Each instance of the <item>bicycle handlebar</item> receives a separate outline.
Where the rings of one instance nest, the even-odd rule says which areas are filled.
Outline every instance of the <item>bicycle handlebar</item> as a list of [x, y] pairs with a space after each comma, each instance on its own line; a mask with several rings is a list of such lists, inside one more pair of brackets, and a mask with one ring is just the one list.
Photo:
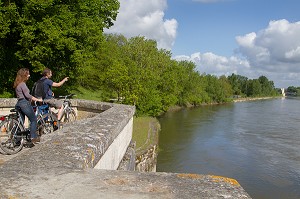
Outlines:
[[58, 98], [64, 98], [65, 99], [70, 98], [74, 96], [76, 96], [76, 94], [71, 94], [63, 96], [58, 96]]
[[42, 102], [34, 101], [35, 106], [40, 106], [36, 103], [39, 103], [46, 104], [44, 100]]

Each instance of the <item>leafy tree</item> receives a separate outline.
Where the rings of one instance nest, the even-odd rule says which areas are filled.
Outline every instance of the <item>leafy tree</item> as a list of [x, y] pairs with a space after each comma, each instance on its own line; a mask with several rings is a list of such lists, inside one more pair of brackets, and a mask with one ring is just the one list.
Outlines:
[[261, 96], [262, 92], [262, 88], [260, 83], [258, 79], [252, 79], [254, 80], [250, 80], [249, 83], [248, 91], [247, 95], [252, 97], [256, 97]]
[[242, 95], [246, 93], [247, 93], [247, 82], [248, 78], [240, 75], [237, 75], [233, 73], [232, 74], [231, 76], [228, 76], [228, 80], [231, 85], [233, 90], [233, 94], [236, 95]]
[[227, 101], [233, 94], [233, 90], [231, 85], [229, 81], [226, 77], [227, 76], [223, 75], [219, 77], [219, 79], [220, 85], [222, 90], [220, 99], [223, 101]]
[[80, 0], [73, 1], [51, 0], [30, 0], [10, 1], [6, 0], [0, 2], [0, 20], [1, 24], [0, 33], [0, 47], [2, 50], [0, 53], [0, 64], [2, 69], [4, 69], [5, 77], [0, 76], [1, 83], [6, 81], [5, 87], [11, 85], [14, 76], [16, 72], [21, 65], [37, 73], [32, 76], [37, 79], [40, 75], [38, 73], [47, 67], [58, 73], [53, 77], [60, 79], [66, 75], [70, 76], [74, 81], [87, 64], [94, 64], [96, 56], [97, 49], [100, 48], [103, 41], [103, 28], [108, 28], [113, 25], [112, 21], [116, 19], [119, 3], [117, 0]]
[[196, 66], [195, 63], [186, 61], [180, 61], [179, 64], [180, 70], [178, 70], [177, 74], [179, 82], [179, 85], [182, 87], [179, 94], [179, 105], [186, 105], [190, 104], [194, 105], [198, 105], [205, 102], [209, 101], [209, 97], [207, 94], [205, 90], [207, 84], [205, 79], [199, 73], [195, 71]]

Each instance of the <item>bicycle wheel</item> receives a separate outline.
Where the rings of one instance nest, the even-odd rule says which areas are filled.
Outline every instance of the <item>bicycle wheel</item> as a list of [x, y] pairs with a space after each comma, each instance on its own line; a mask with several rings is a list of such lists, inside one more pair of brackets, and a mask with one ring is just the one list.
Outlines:
[[72, 108], [71, 110], [70, 108], [68, 116], [67, 119], [68, 117], [68, 122], [71, 122], [76, 121], [77, 117], [75, 112]]
[[40, 135], [45, 134], [51, 133], [55, 130], [57, 129], [57, 119], [55, 115], [51, 113], [47, 113], [43, 115], [39, 115], [38, 120], [38, 130]]
[[70, 108], [71, 109], [67, 109], [64, 114], [61, 120], [63, 123], [66, 123], [75, 121], [77, 118], [76, 114], [74, 110]]
[[22, 150], [23, 146], [23, 139], [21, 136], [17, 136], [19, 132], [25, 131], [24, 127], [16, 120], [12, 118], [8, 118], [1, 123], [0, 145], [1, 150], [8, 154], [8, 155], [15, 154]]

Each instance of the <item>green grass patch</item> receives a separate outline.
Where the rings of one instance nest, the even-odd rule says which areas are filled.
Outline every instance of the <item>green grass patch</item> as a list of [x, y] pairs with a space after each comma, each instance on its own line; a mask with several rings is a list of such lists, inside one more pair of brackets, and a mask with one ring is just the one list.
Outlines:
[[97, 90], [89, 90], [82, 87], [77, 87], [79, 88], [75, 88], [77, 89], [69, 92], [72, 93], [76, 94], [75, 98], [80, 99], [93, 100], [98, 101], [102, 101], [102, 95], [101, 91]]
[[133, 139], [136, 143], [136, 147], [137, 151], [142, 151], [146, 150], [151, 146], [157, 144], [158, 140], [158, 133], [160, 129], [160, 127], [159, 123], [157, 119], [153, 117], [148, 117], [145, 116], [141, 117], [134, 117], [133, 126], [133, 134], [132, 141]]
[[8, 92], [4, 91], [3, 93], [0, 93], [0, 98], [13, 98], [14, 96], [14, 95]]

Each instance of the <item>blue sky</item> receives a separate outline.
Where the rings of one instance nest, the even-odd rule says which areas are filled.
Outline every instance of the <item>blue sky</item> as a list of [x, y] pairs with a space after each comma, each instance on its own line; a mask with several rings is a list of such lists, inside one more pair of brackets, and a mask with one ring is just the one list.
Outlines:
[[230, 75], [233, 73], [245, 76], [251, 79], [257, 78], [262, 75], [266, 76], [269, 80], [273, 81], [276, 87], [300, 86], [300, 0], [120, 0], [120, 9], [115, 25], [105, 32], [122, 34], [127, 37], [140, 36], [156, 40], [159, 48], [163, 48], [171, 51], [174, 59], [181, 60], [187, 60], [195, 62], [197, 70], [201, 73], [216, 75]]

